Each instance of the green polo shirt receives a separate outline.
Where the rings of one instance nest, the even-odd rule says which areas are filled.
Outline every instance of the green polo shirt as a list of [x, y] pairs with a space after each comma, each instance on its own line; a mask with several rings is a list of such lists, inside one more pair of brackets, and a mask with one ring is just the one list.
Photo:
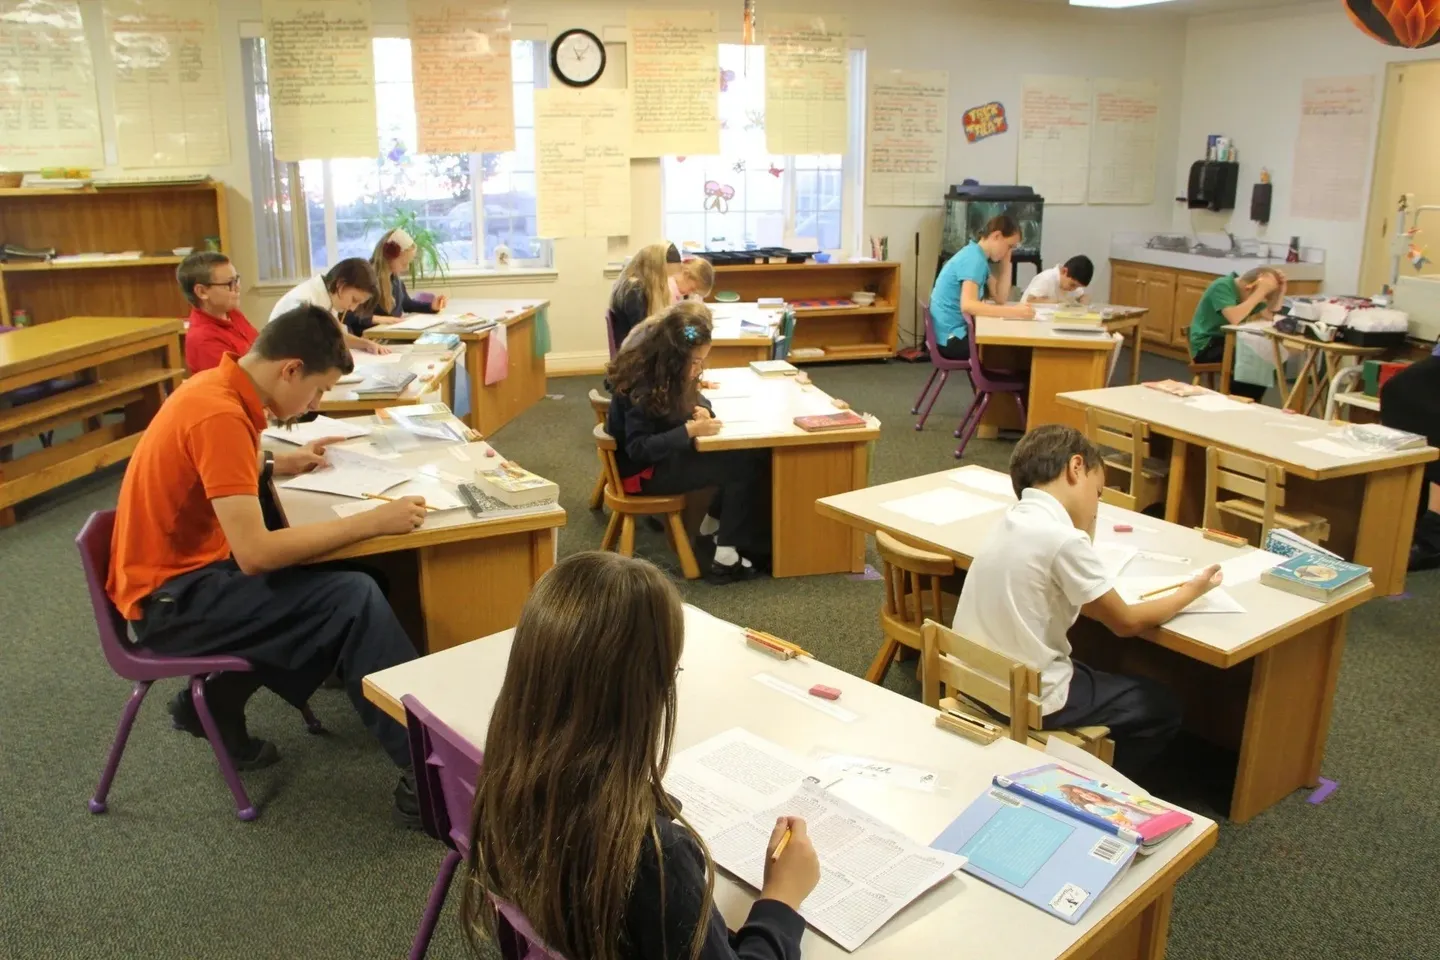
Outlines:
[[[1243, 302], [1237, 284], [1238, 276], [1233, 273], [1220, 277], [1209, 285], [1198, 304], [1189, 327], [1189, 348], [1192, 356], [1198, 355], [1216, 338], [1222, 336], [1221, 328], [1229, 322], [1222, 311]], [[1248, 315], [1253, 316], [1263, 310], [1266, 304], [1262, 299]]]

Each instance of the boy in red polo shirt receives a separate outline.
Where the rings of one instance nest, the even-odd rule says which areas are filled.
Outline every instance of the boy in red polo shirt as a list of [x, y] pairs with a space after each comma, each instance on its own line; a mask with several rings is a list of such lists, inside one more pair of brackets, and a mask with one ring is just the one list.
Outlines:
[[[425, 520], [422, 499], [404, 498], [347, 518], [274, 530], [267, 529], [258, 495], [265, 474], [292, 475], [324, 465], [324, 441], [273, 454], [259, 448], [268, 415], [283, 423], [311, 410], [353, 363], [341, 330], [326, 310], [304, 305], [271, 321], [244, 357], [224, 356], [216, 367], [191, 377], [161, 406], [132, 455], [120, 489], [107, 592], [143, 647], [170, 656], [236, 655], [252, 663], [252, 673], [223, 673], [206, 683], [205, 697], [228, 751], [240, 769], [257, 769], [279, 759], [275, 745], [248, 736], [244, 705], [259, 686], [266, 686], [299, 708], [332, 671], [340, 676], [360, 717], [403, 772], [396, 794], [397, 818], [408, 825], [419, 820], [405, 729], [364, 699], [361, 683], [366, 674], [413, 659], [416, 651], [374, 580], [364, 573], [304, 562], [370, 536], [407, 533]], [[187, 688], [171, 705], [173, 725], [196, 736], [205, 735]]]
[[240, 278], [229, 258], [218, 252], [204, 251], [190, 254], [177, 268], [177, 279], [183, 294], [191, 305], [185, 343], [186, 364], [192, 374], [218, 366], [225, 352], [244, 355], [256, 340], [257, 332], [238, 308], [240, 301]]

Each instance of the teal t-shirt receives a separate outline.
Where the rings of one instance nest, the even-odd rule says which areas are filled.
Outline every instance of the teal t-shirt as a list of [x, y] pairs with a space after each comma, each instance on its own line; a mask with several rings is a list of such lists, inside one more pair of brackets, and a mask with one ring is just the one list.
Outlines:
[[972, 241], [948, 260], [938, 275], [931, 292], [930, 309], [934, 319], [937, 346], [943, 345], [952, 339], [965, 339], [967, 332], [960, 306], [960, 299], [963, 282], [968, 280], [976, 283], [983, 299], [990, 276], [990, 261], [977, 243]]
[[[1189, 347], [1192, 358], [1202, 352], [1214, 339], [1223, 336], [1221, 328], [1228, 323], [1222, 311], [1241, 302], [1236, 273], [1218, 278], [1209, 285], [1198, 304], [1189, 327]], [[1266, 304], [1262, 299], [1251, 312], [1251, 317], [1265, 309]]]

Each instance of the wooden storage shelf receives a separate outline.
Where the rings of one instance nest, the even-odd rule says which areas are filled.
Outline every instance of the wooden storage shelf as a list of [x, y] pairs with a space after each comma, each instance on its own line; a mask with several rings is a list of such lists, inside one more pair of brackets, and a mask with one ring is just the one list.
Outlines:
[[128, 259], [63, 262], [32, 262], [0, 263], [0, 271], [5, 273], [90, 269], [112, 269], [161, 265], [176, 266], [185, 258], [178, 256], [143, 256], [138, 258]]

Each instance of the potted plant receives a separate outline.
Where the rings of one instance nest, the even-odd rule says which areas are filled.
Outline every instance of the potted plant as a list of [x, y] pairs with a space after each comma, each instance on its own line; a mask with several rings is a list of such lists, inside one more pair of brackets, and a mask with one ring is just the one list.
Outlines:
[[397, 207], [380, 216], [379, 222], [386, 232], [399, 228], [404, 230], [415, 241], [416, 253], [410, 264], [408, 271], [410, 285], [417, 285], [423, 280], [431, 278], [444, 278], [447, 272], [448, 254], [442, 246], [439, 235], [431, 228], [422, 224], [415, 210]]

